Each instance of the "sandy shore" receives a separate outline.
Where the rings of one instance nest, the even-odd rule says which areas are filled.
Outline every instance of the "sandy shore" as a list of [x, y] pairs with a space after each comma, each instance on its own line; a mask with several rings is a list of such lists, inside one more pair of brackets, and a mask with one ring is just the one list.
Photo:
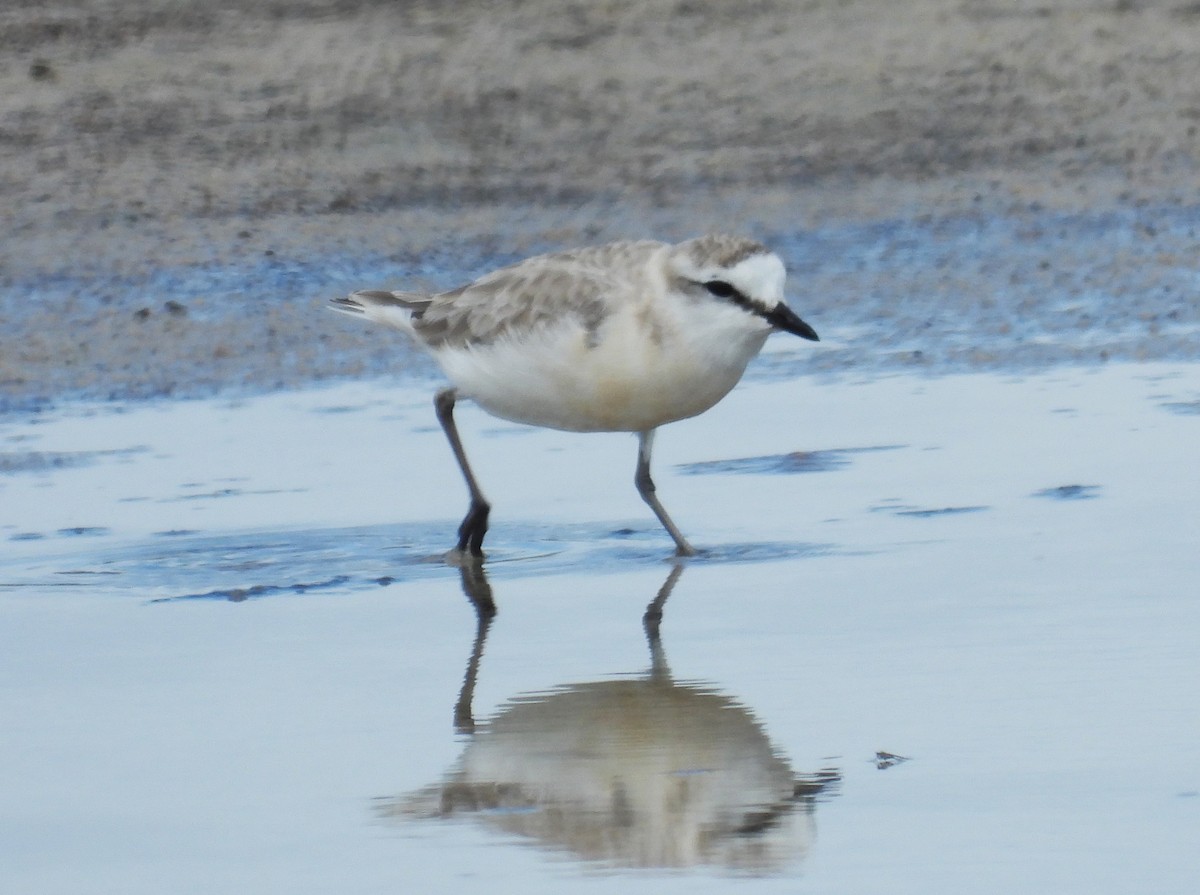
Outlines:
[[[1043, 320], [1079, 303], [1064, 332], [1083, 332], [1092, 356], [1197, 357], [1194, 285], [1200, 103], [1200, 8], [1174, 2], [952, 2], [941, 0], [832, 2], [725, 4], [696, 2], [455, 4], [340, 2], [81, 1], [66, 9], [19, 1], [0, 10], [0, 199], [7, 209], [0, 247], [0, 396], [10, 405], [62, 395], [190, 394], [381, 371], [396, 363], [395, 343], [336, 323], [315, 312], [323, 298], [352, 286], [412, 281], [447, 285], [529, 251], [631, 235], [675, 238], [715, 229], [747, 232], [782, 243], [805, 308], [829, 332], [912, 335], [886, 358], [944, 361], [937, 319], [965, 315], [992, 358], [1021, 360], [1020, 328], [979, 311], [999, 307], [1024, 320]], [[1141, 323], [1107, 342], [1105, 319], [1125, 313]], [[827, 364], [879, 362], [873, 351], [828, 355]], [[1057, 282], [1040, 264], [1074, 284], [1096, 270], [1090, 289]], [[856, 251], [891, 263], [850, 265]], [[1184, 333], [1161, 344], [1164, 325]], [[1063, 342], [1054, 329], [1030, 337]]]
[[[706, 891], [1192, 893], [1200, 764], [1195, 705], [1195, 447], [1200, 394], [1200, 5], [1189, 0], [896, 0], [414, 3], [356, 0], [8, 0], [0, 5], [0, 398], [0, 719], [0, 891], [385, 892], [624, 893], [643, 879], [665, 894]], [[500, 610], [486, 643], [454, 570], [439, 562], [465, 506], [461, 478], [431, 412], [428, 383], [370, 379], [415, 364], [397, 339], [320, 310], [326, 298], [363, 285], [449, 285], [532, 251], [625, 236], [685, 237], [709, 229], [766, 238], [789, 263], [792, 301], [823, 341], [773, 339], [742, 385], [711, 413], [670, 426], [656, 448], [656, 478], [674, 517], [706, 553], [686, 568], [664, 617], [662, 653], [647, 655], [642, 613], [670, 579], [668, 540], [632, 487], [634, 440], [509, 426], [467, 406], [459, 425], [494, 508], [488, 568]], [[471, 753], [459, 731], [466, 667], [481, 727], [510, 704], [586, 682], [625, 682], [669, 653], [673, 677], [743, 704], [768, 735], [772, 755], [802, 772], [835, 766], [843, 781], [836, 801], [807, 806], [778, 876], [611, 873], [490, 833], [491, 811], [460, 823], [388, 826], [380, 809], [455, 776]], [[729, 747], [655, 774], [697, 794], [745, 754]], [[710, 725], [671, 724], [705, 749], [731, 742]], [[630, 802], [613, 789], [610, 839], [627, 833]], [[752, 846], [774, 835], [773, 809], [739, 831]], [[615, 730], [651, 729], [615, 712]], [[880, 749], [912, 760], [885, 770]], [[218, 393], [210, 400], [123, 400]]]

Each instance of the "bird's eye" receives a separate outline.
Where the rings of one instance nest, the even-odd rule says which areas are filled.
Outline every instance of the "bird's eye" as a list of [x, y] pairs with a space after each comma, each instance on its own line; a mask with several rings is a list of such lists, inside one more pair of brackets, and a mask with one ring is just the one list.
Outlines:
[[714, 280], [703, 284], [706, 289], [713, 295], [718, 297], [727, 298], [731, 297], [737, 292], [729, 282]]

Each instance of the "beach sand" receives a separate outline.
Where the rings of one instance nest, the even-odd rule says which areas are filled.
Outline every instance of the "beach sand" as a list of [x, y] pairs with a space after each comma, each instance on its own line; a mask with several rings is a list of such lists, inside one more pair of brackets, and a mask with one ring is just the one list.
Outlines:
[[[1198, 818], [1196, 463], [1200, 360], [1200, 5], [1186, 2], [704, 2], [470, 3], [247, 0], [8, 0], [0, 9], [0, 890], [25, 893], [586, 892], [912, 892], [1194, 893]], [[533, 252], [623, 237], [685, 238], [712, 229], [765, 239], [789, 265], [789, 302], [822, 334], [820, 344], [776, 336], [729, 397], [707, 414], [664, 428], [655, 446], [655, 478], [666, 505], [703, 555], [673, 568], [670, 541], [632, 487], [636, 441], [626, 434], [579, 435], [504, 424], [465, 402], [458, 424], [493, 508], [486, 581], [445, 564], [467, 496], [432, 409], [432, 368], [398, 336], [323, 311], [327, 299], [361, 287], [445, 288]], [[646, 637], [642, 613], [669, 590], [659, 641]], [[493, 620], [472, 610], [485, 592], [500, 610]]]
[[[324, 299], [363, 286], [446, 287], [534, 251], [624, 237], [682, 238], [716, 229], [772, 240], [792, 267], [794, 300], [824, 333], [837, 326], [875, 337], [933, 327], [915, 363], [964, 365], [1028, 362], [1021, 330], [988, 319], [989, 304], [1018, 308], [1021, 320], [1046, 320], [1081, 298], [1093, 303], [1063, 325], [1089, 337], [1087, 357], [1195, 357], [1195, 347], [1158, 339], [1162, 325], [1195, 329], [1194, 303], [1177, 290], [1194, 286], [1200, 109], [1200, 14], [1194, 4], [1143, 2], [952, 2], [941, 0], [721, 4], [696, 2], [459, 4], [359, 2], [82, 2], [72, 4], [10, 3], [0, 13], [0, 198], [6, 209], [0, 246], [0, 395], [9, 407], [68, 394], [87, 397], [207, 394], [230, 388], [269, 388], [404, 367], [415, 362], [398, 344], [316, 313]], [[979, 357], [939, 353], [940, 319], [978, 329]], [[879, 351], [824, 355], [831, 366], [879, 364]], [[871, 246], [872, 262], [848, 265], [846, 244]], [[1104, 321], [1124, 313], [1137, 323], [1112, 337]], [[1043, 350], [1035, 363], [1079, 359]], [[887, 351], [886, 363], [914, 363], [903, 351]]]

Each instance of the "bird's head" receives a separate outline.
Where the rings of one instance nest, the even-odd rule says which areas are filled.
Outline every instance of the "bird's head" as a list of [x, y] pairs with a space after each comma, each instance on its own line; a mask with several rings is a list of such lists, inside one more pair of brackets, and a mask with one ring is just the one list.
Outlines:
[[792, 311], [784, 301], [785, 268], [780, 258], [760, 243], [746, 238], [725, 236], [704, 236], [672, 246], [668, 258], [668, 267], [685, 291], [705, 295], [713, 301], [725, 302], [765, 321], [776, 330], [788, 332], [813, 341], [819, 341], [816, 331]]

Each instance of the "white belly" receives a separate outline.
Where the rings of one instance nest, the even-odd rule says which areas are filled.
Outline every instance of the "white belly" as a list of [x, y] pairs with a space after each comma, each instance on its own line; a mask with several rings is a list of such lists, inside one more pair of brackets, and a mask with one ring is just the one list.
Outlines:
[[771, 329], [746, 316], [747, 325], [731, 330], [726, 319], [721, 326], [687, 328], [687, 338], [682, 338], [678, 328], [649, 327], [632, 312], [611, 317], [599, 335], [599, 344], [590, 345], [587, 332], [575, 324], [541, 330], [525, 341], [502, 340], [490, 345], [439, 352], [436, 359], [460, 392], [497, 417], [517, 422], [572, 431], [644, 431], [704, 412], [736, 386], [748, 363], [760, 349]]

